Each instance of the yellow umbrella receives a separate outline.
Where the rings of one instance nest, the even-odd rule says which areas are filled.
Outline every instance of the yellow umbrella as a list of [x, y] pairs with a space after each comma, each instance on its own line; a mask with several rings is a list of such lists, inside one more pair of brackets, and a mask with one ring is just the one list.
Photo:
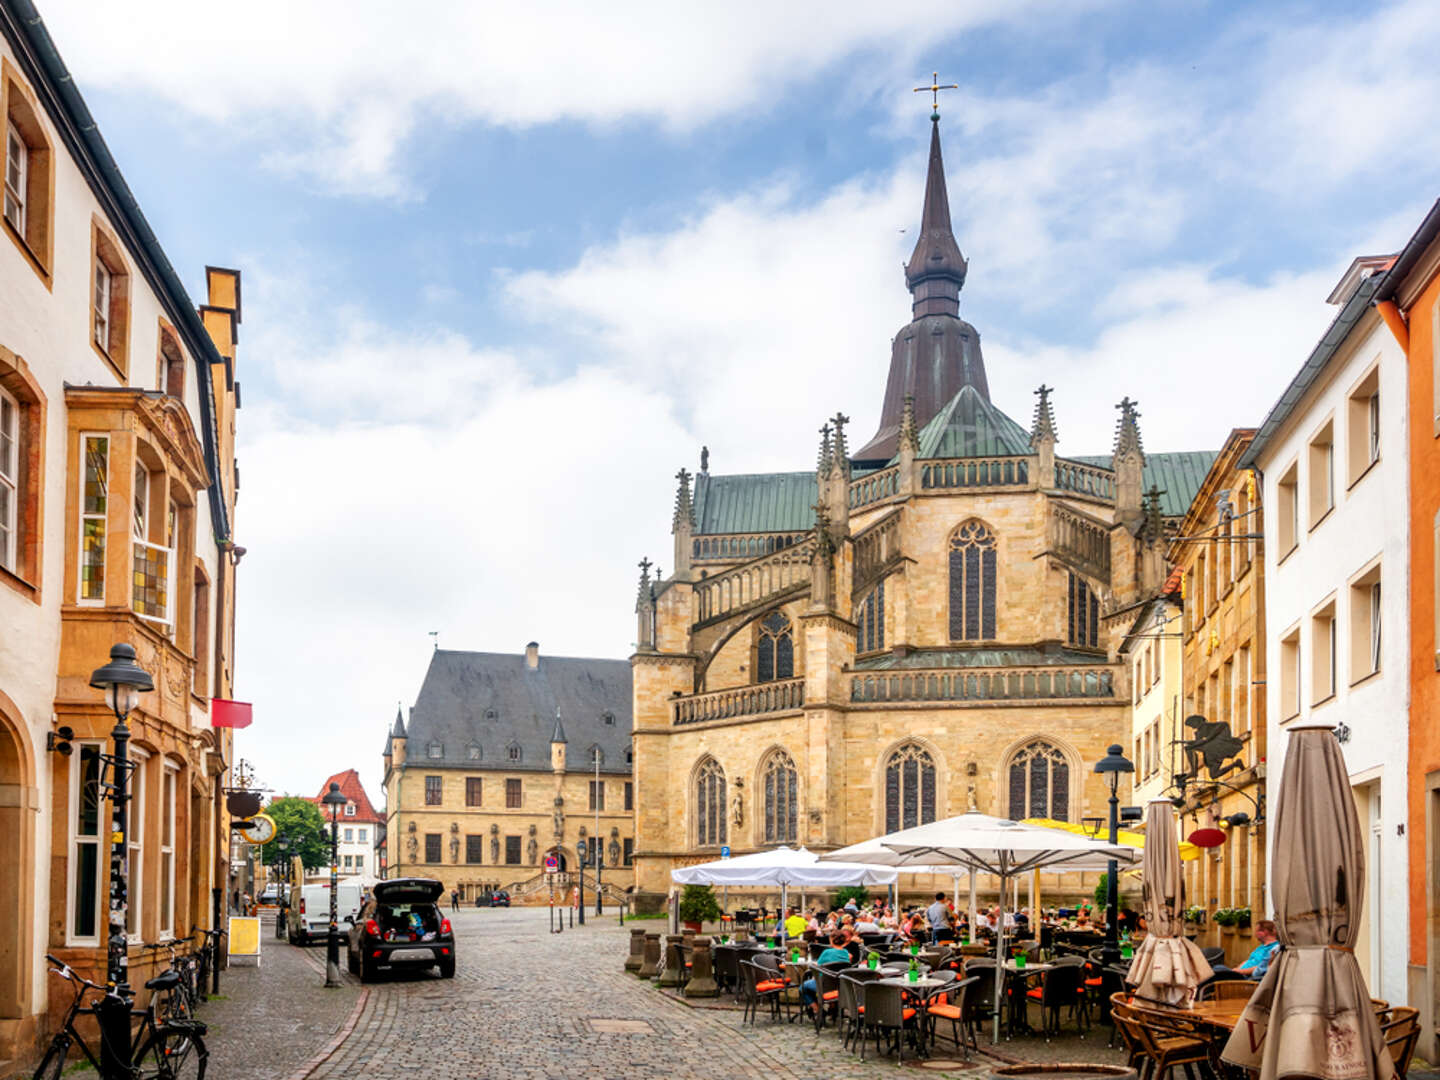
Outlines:
[[[1096, 833], [1079, 824], [1044, 818], [1029, 818], [1024, 820], [1023, 824], [1062, 830], [1091, 838], [1108, 840], [1108, 830], [1102, 829], [1100, 833]], [[1122, 830], [1117, 833], [1119, 844], [1143, 849], [1145, 844], [1145, 834], [1141, 832]], [[1202, 849], [1187, 841], [1179, 841], [1179, 848], [1181, 861], [1190, 861], [1200, 857]]]

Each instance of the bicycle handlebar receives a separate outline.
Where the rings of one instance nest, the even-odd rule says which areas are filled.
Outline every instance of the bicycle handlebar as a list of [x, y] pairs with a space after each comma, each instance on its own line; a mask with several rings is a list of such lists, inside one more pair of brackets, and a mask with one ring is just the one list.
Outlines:
[[45, 959], [55, 965], [53, 972], [68, 980], [73, 981], [91, 989], [109, 992], [106, 986], [92, 982], [80, 975], [64, 961], [50, 954], [46, 954]]

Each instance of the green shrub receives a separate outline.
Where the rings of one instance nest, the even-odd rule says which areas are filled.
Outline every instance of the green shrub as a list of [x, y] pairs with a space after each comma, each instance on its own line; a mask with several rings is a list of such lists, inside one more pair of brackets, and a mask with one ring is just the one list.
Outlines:
[[679, 917], [682, 922], [699, 923], [719, 921], [721, 914], [721, 910], [710, 885], [685, 885], [679, 904]]
[[858, 906], [864, 906], [868, 901], [868, 891], [862, 886], [845, 886], [837, 890], [834, 907], [839, 908], [845, 906], [852, 898]]

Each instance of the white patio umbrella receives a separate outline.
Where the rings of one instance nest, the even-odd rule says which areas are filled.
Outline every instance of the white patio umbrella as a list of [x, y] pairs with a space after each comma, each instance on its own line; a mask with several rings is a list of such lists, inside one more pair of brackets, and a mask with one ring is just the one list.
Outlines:
[[780, 888], [782, 913], [786, 907], [789, 887], [812, 888], [828, 888], [846, 885], [888, 885], [896, 881], [897, 871], [875, 865], [822, 862], [819, 855], [804, 848], [783, 847], [728, 859], [717, 860], [671, 871], [672, 882], [679, 884], [698, 884], [728, 886], [767, 886]]
[[998, 1042], [1003, 981], [1005, 884], [1014, 877], [1037, 869], [1088, 870], [1106, 869], [1111, 861], [1130, 866], [1140, 861], [1141, 851], [1122, 845], [1113, 845], [1065, 831], [1020, 823], [973, 812], [900, 831], [821, 856], [822, 863], [830, 860], [890, 866], [903, 869], [908, 866], [949, 866], [968, 867], [997, 876], [1001, 881], [1000, 898], [1002, 909], [996, 936], [997, 973], [994, 1006], [992, 1041]]

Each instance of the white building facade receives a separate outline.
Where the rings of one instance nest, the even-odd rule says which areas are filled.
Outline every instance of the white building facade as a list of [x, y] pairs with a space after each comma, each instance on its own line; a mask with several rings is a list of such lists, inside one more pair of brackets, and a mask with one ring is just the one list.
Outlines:
[[1181, 609], [1177, 578], [1173, 589], [1145, 604], [1119, 652], [1130, 663], [1131, 687], [1131, 752], [1134, 765], [1132, 805], [1144, 807], [1151, 799], [1169, 796], [1177, 759], [1176, 740], [1183, 737], [1181, 706], [1183, 691], [1182, 676]]
[[1288, 728], [1302, 717], [1334, 724], [1342, 747], [1366, 843], [1366, 899], [1356, 955], [1373, 995], [1397, 1003], [1407, 1000], [1408, 922], [1406, 811], [1408, 724], [1408, 498], [1406, 357], [1369, 302], [1378, 278], [1353, 279], [1348, 293], [1337, 289], [1341, 311], [1263, 424], [1243, 462], [1262, 474], [1265, 539], [1268, 761], [1267, 796], [1273, 807], [1288, 751]]

